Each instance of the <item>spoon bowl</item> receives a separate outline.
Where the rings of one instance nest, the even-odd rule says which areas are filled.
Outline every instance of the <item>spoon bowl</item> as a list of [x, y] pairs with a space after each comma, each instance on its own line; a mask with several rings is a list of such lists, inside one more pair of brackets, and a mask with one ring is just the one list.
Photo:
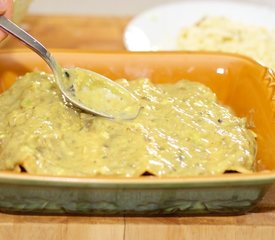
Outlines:
[[52, 71], [57, 85], [60, 90], [67, 100], [80, 109], [86, 112], [113, 119], [120, 119], [124, 120], [133, 119], [137, 116], [140, 110], [140, 106], [137, 98], [126, 89], [114, 81], [111, 80], [104, 76], [89, 70], [79, 68], [65, 69], [59, 66], [52, 54], [37, 40], [14, 23], [4, 16], [0, 16], [0, 27], [5, 31], [18, 39], [39, 55], [48, 65]]

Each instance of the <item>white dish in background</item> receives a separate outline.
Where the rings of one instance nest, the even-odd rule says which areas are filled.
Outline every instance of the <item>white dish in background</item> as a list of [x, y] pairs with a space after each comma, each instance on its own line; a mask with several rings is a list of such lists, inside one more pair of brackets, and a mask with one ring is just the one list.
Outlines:
[[243, 3], [224, 1], [183, 1], [159, 6], [148, 10], [136, 16], [127, 26], [124, 33], [124, 43], [127, 49], [131, 51], [147, 51], [170, 50], [177, 50], [177, 42], [181, 29], [186, 26], [190, 26], [205, 16], [223, 16], [241, 23], [265, 27], [270, 29], [275, 28], [275, 9], [264, 5], [259, 5], [251, 3]]

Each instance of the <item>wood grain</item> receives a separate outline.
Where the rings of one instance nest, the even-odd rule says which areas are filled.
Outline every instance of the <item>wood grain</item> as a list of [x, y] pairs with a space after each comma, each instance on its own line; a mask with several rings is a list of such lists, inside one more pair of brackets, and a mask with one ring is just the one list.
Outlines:
[[[104, 50], [110, 51], [125, 50], [123, 43], [123, 34], [125, 27], [129, 21], [130, 17], [104, 17], [82, 16], [29, 16], [22, 22], [21, 26], [40, 41], [44, 45], [48, 48], [75, 49], [95, 50], [99, 51]], [[23, 47], [21, 43], [14, 39], [10, 39], [4, 47], [5, 48]]]
[[[268, 240], [275, 239], [275, 185], [273, 185], [256, 209], [245, 215], [239, 216], [171, 217], [148, 218], [142, 217], [91, 217], [87, 216], [83, 217], [65, 216], [41, 216], [13, 215], [0, 213], [0, 239], [19, 240], [37, 239], [46, 240], [72, 240], [79, 239], [108, 240], [112, 239], [116, 240], [125, 239], [137, 240], [156, 239], [160, 240], [181, 239], [208, 240], [212, 239], [235, 240], [256, 240], [261, 239]], [[49, 48], [71, 48], [75, 49], [124, 51], [123, 40], [123, 31], [128, 22], [131, 17], [124, 17], [64, 16], [28, 16], [23, 23], [23, 27], [40, 40], [43, 44]], [[15, 40], [11, 40], [3, 48], [8, 49], [23, 46]]]

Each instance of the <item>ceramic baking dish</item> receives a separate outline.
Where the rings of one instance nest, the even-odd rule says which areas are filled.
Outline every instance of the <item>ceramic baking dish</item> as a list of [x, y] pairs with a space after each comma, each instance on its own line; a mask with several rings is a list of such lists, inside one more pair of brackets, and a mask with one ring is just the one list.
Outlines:
[[[102, 177], [98, 178], [60, 177], [38, 176], [5, 172], [0, 172], [0, 210], [7, 212], [50, 214], [69, 214], [148, 215], [195, 214], [238, 214], [246, 212], [255, 206], [275, 180], [275, 110], [274, 91], [275, 77], [273, 72], [250, 59], [239, 55], [197, 52], [196, 53], [186, 52], [108, 53], [100, 53], [72, 51], [57, 51], [53, 54], [64, 67], [78, 66], [96, 71], [113, 79], [126, 78], [130, 80], [142, 77], [149, 77], [155, 82], [174, 82], [181, 79], [187, 79], [201, 82], [207, 85], [216, 93], [219, 100], [233, 109], [238, 116], [247, 118], [249, 124], [258, 135], [257, 172], [250, 174], [238, 174], [234, 173], [207, 177], [190, 177], [166, 178], [150, 177], [128, 178]], [[2, 92], [13, 83], [16, 77], [30, 71], [36, 70], [49, 71], [45, 63], [33, 53], [26, 50], [18, 50], [10, 52], [4, 51], [0, 52], [0, 88]]]

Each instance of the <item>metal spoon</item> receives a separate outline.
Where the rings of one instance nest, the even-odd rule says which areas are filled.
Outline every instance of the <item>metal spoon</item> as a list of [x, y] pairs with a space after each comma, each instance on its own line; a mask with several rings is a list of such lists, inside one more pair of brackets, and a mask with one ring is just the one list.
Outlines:
[[37, 53], [50, 67], [54, 75], [57, 85], [66, 99], [79, 108], [87, 112], [109, 118], [120, 119], [132, 119], [136, 117], [140, 110], [140, 106], [136, 97], [134, 96], [127, 90], [117, 83], [95, 72], [79, 68], [75, 68], [66, 70], [61, 68], [57, 63], [52, 54], [38, 41], [10, 20], [3, 16], [0, 16], [0, 27], [8, 33], [12, 35], [27, 45], [31, 49]]

